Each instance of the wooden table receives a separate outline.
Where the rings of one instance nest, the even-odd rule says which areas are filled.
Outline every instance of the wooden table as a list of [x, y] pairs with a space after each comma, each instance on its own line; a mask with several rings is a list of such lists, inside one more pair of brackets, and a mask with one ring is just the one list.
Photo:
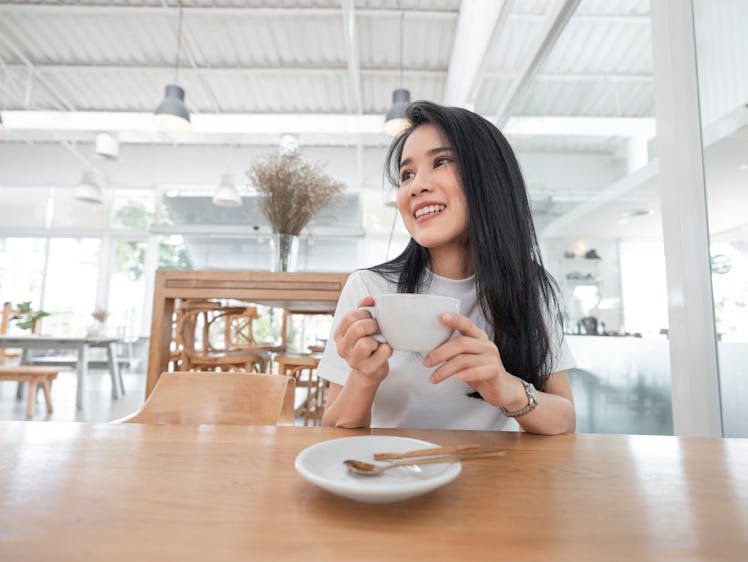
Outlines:
[[333, 312], [348, 273], [272, 272], [210, 271], [158, 270], [155, 276], [153, 314], [147, 373], [146, 396], [149, 396], [161, 373], [168, 370], [172, 332], [172, 324], [176, 299], [234, 299], [247, 302], [292, 309], [299, 312], [328, 313]]
[[[535, 436], [521, 433], [407, 430], [348, 430], [316, 427], [166, 426], [48, 422], [0, 422], [0, 560], [101, 560], [130, 562], [134, 560], [286, 560], [290, 561], [429, 560], [656, 561], [745, 561], [748, 550], [748, 440], [599, 435]], [[302, 479], [294, 470], [294, 457], [307, 446], [327, 439], [371, 433], [415, 437], [444, 445], [474, 442], [509, 450], [505, 458], [465, 462], [457, 480], [426, 495], [391, 504], [364, 504], [329, 494]]]
[[76, 405], [79, 410], [83, 410], [83, 398], [88, 369], [90, 349], [99, 347], [106, 349], [107, 357], [107, 363], [112, 382], [112, 398], [117, 399], [125, 392], [123, 385], [118, 363], [116, 349], [117, 338], [99, 337], [75, 337], [69, 336], [61, 337], [37, 335], [20, 335], [16, 336], [1, 334], [0, 339], [0, 348], [17, 348], [22, 349], [21, 363], [26, 364], [30, 362], [29, 351], [33, 349], [61, 349], [74, 350], [77, 354], [77, 359], [75, 364], [77, 376]]

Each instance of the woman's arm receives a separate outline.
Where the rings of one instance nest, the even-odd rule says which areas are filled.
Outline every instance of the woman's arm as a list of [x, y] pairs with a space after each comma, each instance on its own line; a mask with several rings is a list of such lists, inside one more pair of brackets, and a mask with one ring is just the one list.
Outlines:
[[[460, 332], [461, 336], [448, 341], [434, 350], [423, 361], [425, 367], [439, 366], [430, 377], [430, 383], [438, 383], [451, 376], [455, 376], [475, 389], [486, 402], [509, 411], [518, 410], [528, 405], [528, 399], [523, 382], [505, 369], [497, 346], [468, 318], [462, 315], [446, 314], [441, 316], [443, 323]], [[531, 412], [515, 418], [524, 431], [542, 434], [556, 434], [574, 431], [576, 426], [574, 406], [568, 376], [564, 370], [550, 375], [543, 392], [538, 392], [538, 405]]]
[[351, 428], [369, 427], [371, 419], [371, 409], [378, 385], [371, 385], [367, 379], [352, 374], [344, 386], [331, 382], [322, 419], [322, 425]]
[[[522, 429], [528, 432], [548, 435], [564, 433], [574, 433], [576, 424], [575, 411], [569, 379], [566, 370], [550, 374], [543, 392], [538, 391], [538, 405], [529, 413], [515, 418]], [[518, 410], [528, 405], [528, 399], [524, 385], [519, 378], [509, 375], [514, 381], [512, 385], [514, 398], [502, 405], [508, 411]]]
[[[371, 409], [378, 387], [389, 372], [388, 360], [392, 354], [391, 346], [379, 342], [370, 336], [378, 332], [378, 325], [368, 311], [358, 308], [344, 316], [333, 334], [337, 352], [347, 363], [351, 370], [344, 385], [331, 383], [321, 425], [353, 428], [369, 426], [371, 418]], [[359, 307], [374, 305], [374, 300], [370, 295], [359, 302]]]

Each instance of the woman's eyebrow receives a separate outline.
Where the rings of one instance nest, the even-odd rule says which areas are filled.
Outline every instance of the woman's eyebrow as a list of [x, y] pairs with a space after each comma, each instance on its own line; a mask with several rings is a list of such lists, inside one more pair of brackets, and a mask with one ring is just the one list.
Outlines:
[[[429, 150], [425, 153], [429, 156], [434, 156], [441, 153], [445, 152], [449, 152], [453, 153], [455, 152], [453, 148], [449, 146], [442, 146], [440, 147], [436, 147]], [[411, 158], [407, 158], [400, 163], [399, 168], [400, 170], [406, 165], [410, 164], [413, 160]]]

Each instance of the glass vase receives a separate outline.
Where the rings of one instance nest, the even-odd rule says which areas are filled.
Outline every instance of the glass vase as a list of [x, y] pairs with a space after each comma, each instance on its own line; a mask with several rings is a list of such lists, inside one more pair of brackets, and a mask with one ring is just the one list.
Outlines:
[[296, 271], [298, 259], [300, 239], [299, 236], [287, 234], [274, 233], [271, 240], [271, 254], [272, 258], [271, 271]]

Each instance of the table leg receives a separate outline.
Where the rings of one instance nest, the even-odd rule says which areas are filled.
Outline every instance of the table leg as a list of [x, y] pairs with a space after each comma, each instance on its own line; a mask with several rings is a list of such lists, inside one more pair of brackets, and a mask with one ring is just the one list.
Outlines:
[[76, 406], [78, 410], [83, 410], [83, 398], [85, 386], [85, 379], [87, 375], [88, 357], [88, 344], [82, 344], [78, 350], [78, 359], [76, 367], [77, 375]]
[[35, 398], [36, 398], [37, 381], [32, 379], [28, 381], [28, 391], [26, 413], [26, 418], [32, 418], [33, 416]]
[[125, 394], [124, 387], [117, 359], [116, 350], [116, 346], [114, 342], [107, 345], [108, 363], [112, 381], [112, 398], [116, 399]]
[[[29, 349], [24, 347], [21, 353], [20, 364], [24, 365], [28, 364], [29, 360]], [[16, 395], [16, 399], [19, 400], [23, 398], [24, 382], [20, 381], [17, 384]]]

